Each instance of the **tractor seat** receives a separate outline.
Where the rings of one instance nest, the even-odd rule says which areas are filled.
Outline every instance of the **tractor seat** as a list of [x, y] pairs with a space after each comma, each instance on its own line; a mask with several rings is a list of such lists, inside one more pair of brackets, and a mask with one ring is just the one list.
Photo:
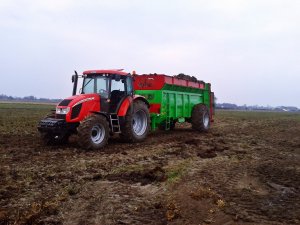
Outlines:
[[110, 102], [110, 111], [112, 112], [116, 112], [120, 104], [126, 96], [124, 91], [117, 90], [113, 90], [111, 93]]

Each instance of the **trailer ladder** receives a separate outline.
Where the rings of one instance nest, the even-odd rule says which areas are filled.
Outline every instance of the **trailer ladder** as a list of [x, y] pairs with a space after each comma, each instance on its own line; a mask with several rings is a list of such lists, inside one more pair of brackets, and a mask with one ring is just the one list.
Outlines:
[[171, 125], [170, 117], [168, 116], [166, 117], [165, 126], [165, 130], [170, 130], [170, 123]]
[[170, 115], [169, 117], [170, 110], [169, 95], [169, 93], [167, 93], [167, 97], [166, 110], [166, 117], [165, 126], [165, 130], [170, 130]]

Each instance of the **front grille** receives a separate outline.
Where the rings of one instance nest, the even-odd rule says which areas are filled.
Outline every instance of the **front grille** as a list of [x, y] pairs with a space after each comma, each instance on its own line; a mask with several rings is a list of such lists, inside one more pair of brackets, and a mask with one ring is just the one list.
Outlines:
[[79, 114], [81, 110], [82, 106], [82, 104], [79, 104], [77, 105], [72, 108], [71, 119], [73, 119], [77, 117], [78, 117]]
[[64, 120], [59, 120], [51, 118], [47, 118], [43, 120], [42, 119], [39, 123], [39, 126], [37, 127], [42, 128], [49, 128], [53, 127], [52, 128], [61, 126], [66, 123], [65, 122]]
[[65, 120], [66, 119], [66, 115], [64, 114], [56, 114], [55, 118], [58, 119], [64, 119]]
[[72, 100], [73, 99], [64, 99], [64, 100], [60, 102], [58, 106], [68, 106], [69, 104]]

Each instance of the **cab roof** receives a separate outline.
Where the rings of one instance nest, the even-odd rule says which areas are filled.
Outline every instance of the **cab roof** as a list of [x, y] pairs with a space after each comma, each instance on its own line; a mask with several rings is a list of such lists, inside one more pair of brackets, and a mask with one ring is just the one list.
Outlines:
[[84, 75], [88, 75], [103, 74], [115, 74], [125, 76], [129, 74], [130, 73], [123, 72], [123, 69], [113, 69], [109, 70], [88, 70], [83, 72]]

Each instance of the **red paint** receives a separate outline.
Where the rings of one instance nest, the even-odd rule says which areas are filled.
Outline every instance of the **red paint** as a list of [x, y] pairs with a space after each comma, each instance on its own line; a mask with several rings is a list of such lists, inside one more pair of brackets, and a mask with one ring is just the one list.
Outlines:
[[[86, 116], [90, 115], [92, 111], [96, 111], [99, 112], [100, 110], [100, 96], [97, 94], [80, 94], [82, 95], [78, 95], [72, 96], [66, 99], [73, 99], [67, 107], [70, 107], [70, 111], [69, 112], [66, 116], [66, 122], [79, 122], [83, 120]], [[81, 103], [82, 105], [81, 110], [78, 117], [71, 119], [72, 108], [77, 104], [75, 103], [77, 103], [81, 101], [85, 101]], [[62, 108], [66, 108], [66, 106], [60, 107], [62, 106], [58, 106], [56, 107]], [[88, 99], [90, 98], [94, 98], [93, 99], [86, 101], [83, 100]]]
[[116, 74], [124, 76], [128, 75], [130, 73], [123, 72], [120, 70], [86, 70], [88, 71], [84, 71], [83, 74], [86, 75], [102, 74]]
[[178, 86], [191, 87], [195, 88], [204, 89], [205, 87], [204, 82], [196, 82], [179, 79], [174, 77], [161, 74], [156, 74], [158, 75], [138, 75], [134, 76], [134, 89], [137, 90], [161, 90], [164, 86], [166, 84], [176, 85]]
[[131, 105], [132, 101], [132, 97], [130, 96], [126, 98], [122, 103], [120, 107], [118, 112], [118, 116], [125, 116], [130, 105]]
[[152, 113], [160, 114], [160, 112], [161, 104], [150, 104], [149, 112]]
[[118, 112], [118, 116], [125, 116], [127, 112], [128, 109], [134, 100], [139, 100], [144, 101], [147, 105], [149, 108], [149, 104], [147, 100], [146, 100], [144, 96], [140, 95], [134, 95], [133, 98], [130, 96], [129, 96], [125, 99], [121, 105], [119, 110]]

